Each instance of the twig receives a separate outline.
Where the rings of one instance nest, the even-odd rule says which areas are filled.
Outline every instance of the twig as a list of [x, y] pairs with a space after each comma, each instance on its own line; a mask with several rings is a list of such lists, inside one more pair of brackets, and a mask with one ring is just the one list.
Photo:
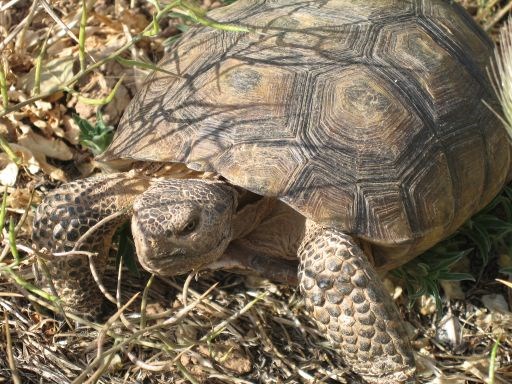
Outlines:
[[[20, 25], [20, 29], [14, 34], [17, 39], [17, 43], [15, 49], [19, 52], [24, 45], [24, 41], [26, 32], [30, 23], [36, 14], [39, 7], [39, 1], [34, 1], [31, 6], [29, 12], [27, 16]], [[0, 48], [1, 52], [3, 48]], [[4, 42], [5, 44], [5, 39]]]
[[[189, 305], [184, 307], [178, 311], [175, 315], [164, 322], [138, 331], [134, 333], [128, 338], [120, 342], [112, 347], [108, 350], [103, 353], [100, 357], [97, 356], [84, 370], [81, 375], [74, 380], [72, 384], [80, 383], [83, 378], [89, 373], [98, 362], [106, 356], [108, 356], [114, 352], [121, 350], [124, 346], [129, 344], [143, 334], [150, 331], [162, 328], [175, 323], [176, 321], [180, 319], [199, 304], [216, 286], [216, 284], [214, 284], [202, 295], [197, 299]], [[104, 328], [102, 327], [100, 331]]]
[[4, 312], [4, 329], [6, 341], [6, 349], [8, 364], [11, 371], [11, 376], [13, 383], [18, 384], [22, 384], [21, 378], [20, 378], [18, 370], [16, 366], [12, 351], [12, 343], [10, 331], [9, 326], [9, 321], [6, 310]]
[[489, 23], [485, 24], [484, 29], [486, 31], [488, 31], [496, 25], [503, 17], [512, 10], [512, 1], [509, 1], [507, 5], [500, 10], [491, 20]]

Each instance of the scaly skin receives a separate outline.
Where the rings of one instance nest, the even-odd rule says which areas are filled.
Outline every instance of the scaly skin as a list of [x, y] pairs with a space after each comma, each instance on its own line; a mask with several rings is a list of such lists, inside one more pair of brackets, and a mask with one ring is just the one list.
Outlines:
[[[54, 253], [72, 251], [79, 240], [88, 230], [107, 216], [131, 207], [135, 198], [149, 186], [149, 179], [137, 177], [129, 173], [119, 174], [101, 175], [65, 184], [49, 193], [37, 209], [33, 225], [32, 240], [41, 248], [45, 248]], [[82, 255], [57, 256], [47, 263], [53, 283], [65, 309], [78, 312], [84, 315], [94, 316], [98, 313], [103, 297], [96, 284], [90, 271], [88, 256]], [[117, 228], [130, 217], [130, 210], [101, 226], [78, 246], [76, 250], [97, 253], [92, 259], [100, 278], [105, 270], [112, 237]], [[43, 271], [38, 271], [37, 275], [42, 279], [42, 283], [48, 287]]]
[[147, 270], [158, 275], [179, 275], [208, 265], [220, 258], [225, 251], [233, 237], [232, 223], [237, 203], [237, 195], [234, 189], [225, 183], [216, 181], [189, 179], [184, 180], [164, 179], [154, 181], [149, 189], [142, 194], [135, 200], [132, 221], [132, 231], [139, 260], [142, 266]]
[[[140, 262], [147, 269], [161, 275], [174, 275], [215, 264], [223, 254], [229, 255], [228, 247], [233, 238], [233, 225], [237, 204], [237, 193], [231, 186], [219, 181], [188, 179], [147, 179], [132, 173], [100, 176], [67, 184], [49, 194], [37, 210], [33, 234], [34, 242], [53, 251], [69, 251], [87, 230], [112, 213], [128, 208], [126, 213], [98, 229], [92, 236], [77, 248], [98, 253], [94, 260], [99, 274], [104, 270], [112, 235], [121, 223], [132, 216], [132, 230]], [[385, 384], [397, 383], [413, 377], [415, 368], [411, 347], [396, 308], [376, 272], [354, 239], [334, 228], [323, 228], [308, 220], [299, 251], [299, 283], [307, 305], [319, 327], [339, 349], [347, 364], [370, 383]], [[50, 269], [57, 290], [67, 307], [83, 313], [93, 313], [103, 298], [91, 276], [87, 256], [64, 256], [50, 262]], [[271, 270], [277, 268], [275, 264], [262, 262], [257, 252], [232, 259], [232, 264], [260, 271], [265, 264]], [[273, 273], [286, 279], [291, 280], [286, 274]]]
[[300, 263], [299, 270], [300, 288], [318, 326], [339, 349], [346, 363], [357, 373], [370, 383], [383, 384], [393, 384], [402, 382], [414, 376], [415, 367], [412, 349], [398, 311], [382, 283], [377, 273], [362, 250], [352, 237], [334, 228], [325, 228], [308, 221], [306, 235], [299, 250]]

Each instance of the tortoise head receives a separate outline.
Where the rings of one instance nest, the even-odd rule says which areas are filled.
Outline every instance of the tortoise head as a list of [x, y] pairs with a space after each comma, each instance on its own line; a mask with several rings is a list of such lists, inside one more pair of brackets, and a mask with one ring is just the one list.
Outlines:
[[237, 199], [235, 190], [224, 183], [193, 179], [184, 179], [180, 180], [157, 180], [142, 194], [136, 199], [133, 206], [132, 229], [138, 257], [143, 267], [151, 272], [162, 276], [182, 274], [217, 260], [223, 254], [232, 238], [232, 218], [236, 208]]

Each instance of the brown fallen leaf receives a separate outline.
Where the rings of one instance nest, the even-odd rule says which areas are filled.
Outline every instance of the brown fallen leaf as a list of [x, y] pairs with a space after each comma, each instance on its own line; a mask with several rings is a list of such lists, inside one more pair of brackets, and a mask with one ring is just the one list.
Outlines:
[[55, 139], [48, 139], [31, 131], [26, 133], [25, 133], [18, 138], [18, 144], [27, 148], [33, 152], [37, 152], [49, 157], [65, 161], [73, 159], [73, 153], [68, 145], [61, 140]]

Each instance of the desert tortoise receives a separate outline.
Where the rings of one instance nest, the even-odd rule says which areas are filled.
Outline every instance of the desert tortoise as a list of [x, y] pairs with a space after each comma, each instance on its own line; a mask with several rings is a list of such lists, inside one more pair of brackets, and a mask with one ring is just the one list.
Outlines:
[[[318, 325], [338, 348], [349, 366], [371, 383], [394, 383], [412, 377], [415, 369], [411, 347], [397, 310], [377, 275], [414, 257], [455, 231], [467, 219], [489, 202], [503, 186], [509, 167], [510, 149], [504, 128], [482, 101], [497, 106], [484, 69], [492, 53], [492, 42], [461, 7], [443, 0], [282, 0], [272, 1], [240, 0], [229, 6], [210, 12], [209, 17], [222, 22], [249, 26], [254, 32], [238, 33], [202, 27], [190, 29], [158, 65], [178, 77], [160, 71], [151, 75], [127, 109], [113, 142], [101, 159], [124, 169], [137, 162], [138, 169], [71, 182], [50, 193], [37, 210], [33, 238], [39, 245], [54, 250], [68, 250], [92, 226], [113, 212], [125, 212], [101, 227], [78, 248], [99, 252], [95, 262], [101, 272], [115, 227], [130, 217], [139, 259], [145, 268], [159, 274], [179, 274], [216, 263], [235, 239], [246, 238], [245, 247], [283, 258], [299, 257], [299, 286]], [[84, 308], [98, 300], [85, 257], [63, 257], [51, 264], [57, 290], [71, 307]], [[194, 171], [183, 178], [153, 176], [150, 164], [167, 163]]]

